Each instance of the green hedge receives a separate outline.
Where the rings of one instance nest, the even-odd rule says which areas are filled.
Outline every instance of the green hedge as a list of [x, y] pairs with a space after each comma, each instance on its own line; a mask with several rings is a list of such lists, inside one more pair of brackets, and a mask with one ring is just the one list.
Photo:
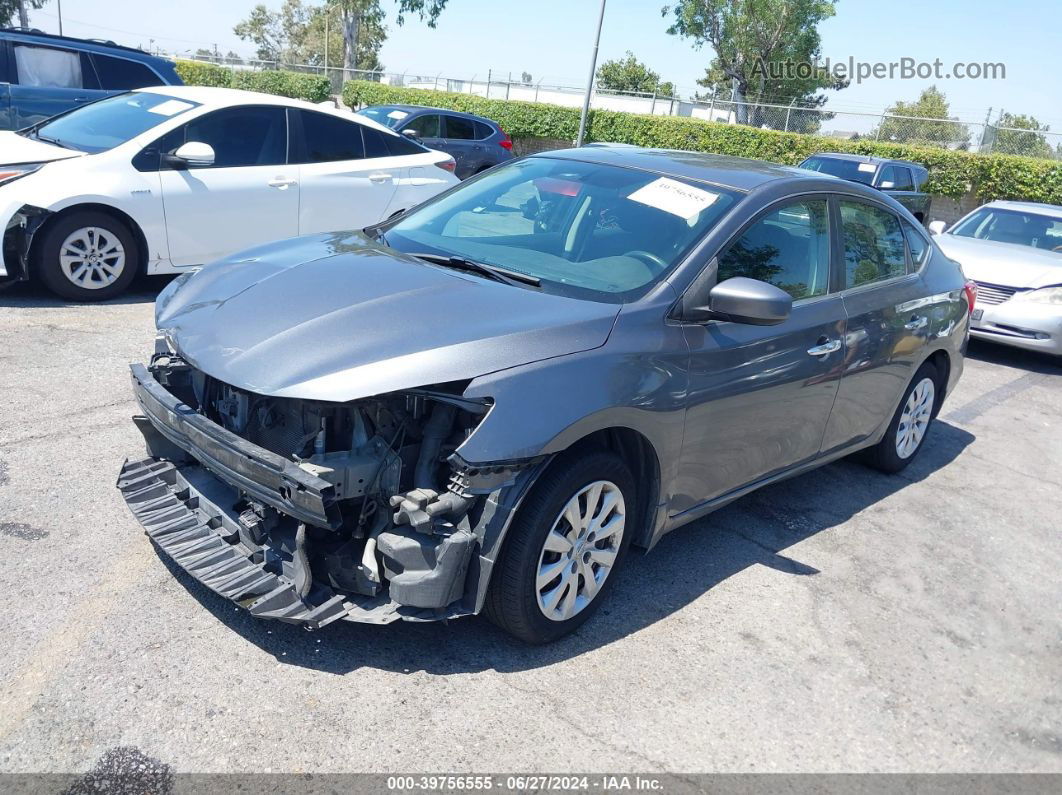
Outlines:
[[229, 87], [277, 95], [314, 102], [326, 101], [331, 94], [329, 80], [323, 76], [280, 70], [268, 70], [260, 71], [238, 70], [202, 62], [181, 60], [175, 65], [178, 73], [186, 85]]
[[[970, 190], [984, 200], [1013, 199], [1062, 204], [1062, 162], [1009, 155], [982, 155], [940, 148], [861, 140], [851, 141], [711, 122], [685, 117], [640, 115], [616, 111], [591, 110], [586, 139], [593, 141], [613, 141], [645, 146], [709, 152], [791, 164], [797, 164], [813, 152], [839, 151], [913, 160], [929, 168], [928, 193], [959, 198]], [[580, 109], [539, 103], [488, 99], [474, 95], [405, 88], [365, 81], [348, 81], [343, 88], [343, 101], [350, 106], [398, 103], [446, 107], [492, 118], [514, 138], [539, 137], [573, 141], [577, 134]]]

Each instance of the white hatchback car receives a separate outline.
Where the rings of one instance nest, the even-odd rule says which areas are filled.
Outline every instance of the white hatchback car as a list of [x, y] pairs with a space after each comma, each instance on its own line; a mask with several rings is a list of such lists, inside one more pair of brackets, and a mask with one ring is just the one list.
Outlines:
[[457, 183], [451, 156], [426, 148], [362, 116], [281, 97], [220, 88], [167, 86], [133, 91], [95, 102], [15, 133], [0, 132], [0, 222], [4, 231], [0, 283], [37, 277], [63, 298], [83, 301], [109, 298], [123, 291], [139, 271], [154, 274], [177, 273], [252, 246], [299, 235], [364, 228], [407, 210]]

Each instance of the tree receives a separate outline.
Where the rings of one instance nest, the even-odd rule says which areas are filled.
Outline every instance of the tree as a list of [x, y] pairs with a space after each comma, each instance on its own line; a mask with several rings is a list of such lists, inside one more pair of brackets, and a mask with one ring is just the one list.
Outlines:
[[10, 27], [17, 15], [20, 27], [29, 28], [28, 9], [40, 9], [47, 0], [0, 0], [0, 27]]
[[521, 75], [521, 83], [525, 85], [530, 85], [533, 83], [533, 79], [532, 74], [524, 70]]
[[[707, 43], [716, 54], [698, 84], [710, 89], [713, 96], [732, 95], [737, 103], [737, 122], [761, 127], [781, 114], [767, 114], [764, 106], [774, 104], [810, 108], [822, 107], [827, 97], [819, 92], [824, 89], [838, 90], [847, 86], [849, 81], [835, 77], [823, 66], [817, 64], [822, 50], [817, 25], [835, 14], [835, 0], [677, 0], [673, 5], [664, 7], [663, 14], [672, 18], [668, 33], [690, 39], [698, 49]], [[815, 114], [805, 113], [803, 117], [809, 119]]]
[[870, 136], [880, 140], [933, 145], [964, 149], [969, 147], [969, 129], [949, 114], [949, 105], [945, 95], [934, 85], [922, 91], [917, 101], [911, 102], [898, 101], [886, 111], [888, 115]]
[[342, 64], [345, 68], [375, 70], [383, 69], [377, 54], [387, 36], [383, 13], [378, 0], [331, 0], [322, 6], [304, 6], [301, 0], [285, 0], [279, 11], [273, 11], [261, 4], [253, 8], [249, 17], [235, 26], [234, 33], [256, 45], [256, 57], [261, 60], [319, 66], [324, 64], [327, 52], [329, 65]]
[[675, 92], [673, 83], [660, 81], [660, 75], [638, 60], [631, 51], [627, 51], [625, 58], [603, 62], [596, 72], [597, 86], [604, 90], [634, 93], [657, 94], [673, 98]]
[[1049, 132], [1049, 126], [1043, 125], [1031, 116], [1002, 113], [995, 124], [995, 137], [992, 150], [1001, 153], [1047, 158], [1053, 157], [1052, 147], [1043, 133]]

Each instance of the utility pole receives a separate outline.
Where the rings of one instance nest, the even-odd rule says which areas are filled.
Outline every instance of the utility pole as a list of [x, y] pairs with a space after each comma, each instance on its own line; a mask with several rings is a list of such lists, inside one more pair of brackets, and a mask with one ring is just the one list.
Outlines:
[[596, 63], [598, 55], [600, 38], [606, 4], [606, 0], [601, 0], [599, 15], [593, 49], [591, 63], [581, 115], [576, 143], [576, 147], [580, 147], [583, 143], [585, 135], [586, 123], [596, 71]]
[[61, 6], [61, 0], [57, 0], [57, 9], [58, 25], [59, 35], [62, 36], [63, 34], [62, 11]]
[[986, 143], [992, 111], [992, 107], [990, 107], [987, 112], [978, 147], [978, 153], [983, 152]]

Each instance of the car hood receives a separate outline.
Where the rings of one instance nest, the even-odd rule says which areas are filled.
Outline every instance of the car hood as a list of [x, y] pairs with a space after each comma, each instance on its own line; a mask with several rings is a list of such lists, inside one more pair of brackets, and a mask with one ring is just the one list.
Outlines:
[[158, 297], [155, 322], [174, 348], [188, 363], [220, 381], [260, 394], [332, 401], [346, 401], [397, 390], [468, 379], [499, 370], [597, 347], [606, 343], [620, 306], [556, 296], [434, 266], [372, 243], [365, 235], [345, 233], [303, 237], [247, 251], [208, 266]]
[[2, 131], [0, 135], [0, 165], [14, 165], [26, 163], [38, 163], [84, 156], [85, 153], [57, 146], [41, 141], [34, 140], [10, 131]]
[[949, 234], [934, 236], [934, 240], [948, 257], [959, 262], [966, 277], [976, 281], [1022, 289], [1035, 288], [1062, 283], [1062, 254], [1021, 245], [976, 239]]

